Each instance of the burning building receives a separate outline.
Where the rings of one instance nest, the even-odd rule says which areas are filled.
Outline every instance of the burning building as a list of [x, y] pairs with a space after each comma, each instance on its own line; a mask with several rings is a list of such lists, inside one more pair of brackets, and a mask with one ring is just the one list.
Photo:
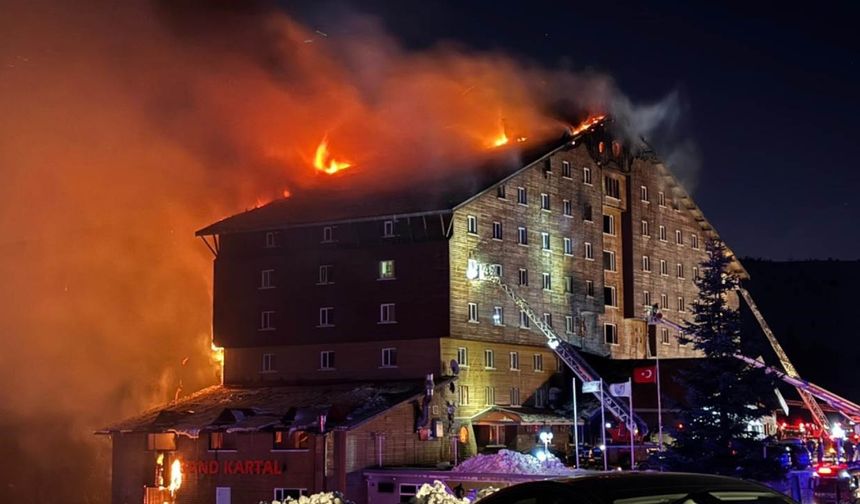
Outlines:
[[[520, 141], [494, 149], [483, 164], [433, 182], [399, 181], [395, 190], [364, 194], [351, 191], [346, 176], [321, 190], [303, 191], [213, 224], [197, 232], [214, 253], [214, 343], [224, 348], [223, 383], [103, 430], [114, 442], [113, 502], [139, 502], [168, 487], [167, 462], [180, 460], [182, 487], [169, 490], [177, 502], [249, 502], [335, 489], [360, 502], [365, 499], [365, 468], [412, 465], [429, 466], [488, 449], [530, 447], [539, 428], [553, 428], [558, 449], [566, 451], [571, 420], [552, 411], [564, 386], [563, 367], [534, 320], [495, 283], [482, 282], [475, 268], [486, 268], [512, 288], [559, 338], [585, 354], [624, 359], [697, 357], [696, 351], [667, 329], [647, 326], [644, 309], [656, 304], [680, 321], [697, 295], [694, 279], [705, 256], [704, 242], [717, 236], [697, 206], [646, 145], [614, 134], [610, 122], [597, 120], [550, 143]], [[334, 173], [350, 164], [331, 158], [324, 141], [315, 154], [322, 171]]]

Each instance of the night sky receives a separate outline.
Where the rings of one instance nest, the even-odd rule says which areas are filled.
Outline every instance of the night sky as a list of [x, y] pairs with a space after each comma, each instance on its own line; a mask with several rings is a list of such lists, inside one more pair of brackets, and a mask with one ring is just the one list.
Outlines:
[[683, 109], [678, 140], [693, 141], [701, 167], [690, 190], [707, 217], [737, 254], [778, 260], [815, 258], [860, 259], [860, 239], [857, 232], [860, 209], [855, 194], [860, 177], [855, 161], [860, 106], [857, 25], [860, 4], [819, 2], [792, 8], [782, 4], [669, 2], [544, 2], [540, 1], [492, 2], [339, 2], [288, 3], [287, 11], [332, 37], [348, 37], [331, 13], [346, 9], [378, 16], [391, 34], [407, 47], [420, 50], [448, 40], [477, 51], [501, 51], [549, 67], [599, 71], [613, 75], [622, 91], [637, 103], [655, 102], [673, 91], [679, 93]]

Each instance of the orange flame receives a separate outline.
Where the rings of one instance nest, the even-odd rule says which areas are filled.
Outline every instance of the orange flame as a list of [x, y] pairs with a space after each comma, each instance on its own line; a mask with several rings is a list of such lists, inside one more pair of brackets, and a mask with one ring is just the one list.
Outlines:
[[597, 116], [592, 116], [587, 119], [574, 128], [571, 129], [570, 133], [574, 136], [586, 131], [597, 124], [604, 120], [606, 116], [604, 115], [595, 115]]
[[182, 471], [182, 467], [181, 463], [179, 459], [175, 459], [171, 465], [170, 483], [168, 488], [171, 494], [175, 494], [182, 485], [183, 478]]
[[314, 165], [316, 169], [330, 175], [334, 174], [352, 166], [351, 162], [338, 161], [331, 157], [328, 148], [328, 139], [326, 134], [316, 149], [314, 160]]

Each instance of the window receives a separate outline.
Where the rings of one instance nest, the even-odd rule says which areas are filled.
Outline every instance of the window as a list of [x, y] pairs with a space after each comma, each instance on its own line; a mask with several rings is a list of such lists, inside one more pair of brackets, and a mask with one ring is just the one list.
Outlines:
[[592, 244], [588, 242], [584, 242], [585, 250], [585, 258], [588, 260], [592, 260], [594, 259], [593, 248]]
[[563, 202], [563, 215], [568, 217], [572, 217], [572, 204], [570, 200], [564, 199]]
[[275, 362], [275, 355], [271, 353], [263, 353], [261, 361], [261, 372], [268, 373], [276, 371]]
[[265, 248], [273, 248], [277, 247], [277, 232], [266, 232], [265, 237]]
[[573, 276], [567, 275], [564, 278], [564, 292], [569, 294], [573, 292]]
[[504, 326], [504, 314], [502, 306], [494, 306], [493, 311], [493, 325], [500, 326]]
[[395, 303], [384, 303], [380, 305], [380, 313], [379, 324], [391, 324], [396, 323]]
[[565, 332], [568, 334], [573, 334], [574, 332], [574, 323], [573, 316], [567, 315], [565, 317]]
[[176, 451], [176, 434], [172, 433], [149, 433], [147, 436], [147, 450], [152, 451]]
[[604, 326], [604, 333], [605, 343], [614, 345], [618, 344], [617, 326], [614, 324], [605, 323]]
[[610, 215], [603, 215], [603, 233], [610, 235], [615, 235], [615, 225], [614, 216]]
[[468, 367], [468, 348], [464, 347], [459, 347], [457, 350], [457, 358], [456, 360], [460, 367]]
[[660, 271], [661, 275], [666, 276], [668, 276], [668, 270], [667, 261], [661, 259], [660, 262]]
[[573, 255], [573, 248], [572, 239], [568, 238], [563, 238], [563, 247], [564, 255]]
[[501, 222], [493, 222], [492, 227], [492, 238], [497, 240], [501, 240], [503, 237], [502, 229], [503, 230]]
[[583, 220], [587, 222], [593, 222], [592, 210], [592, 206], [590, 204], [586, 204], [584, 207]]
[[550, 198], [549, 194], [545, 193], [541, 193], [541, 209], [547, 211], [551, 210], [550, 209]]
[[486, 386], [485, 389], [486, 405], [494, 405], [495, 403], [495, 391], [494, 387], [490, 386]]
[[603, 250], [603, 266], [605, 271], [616, 271], [615, 252]]
[[383, 224], [383, 237], [387, 238], [395, 236], [395, 224], [393, 220], [386, 220]]
[[686, 310], [686, 306], [684, 297], [678, 297], [677, 300], [677, 308], [679, 312], [685, 312]]
[[469, 387], [465, 385], [460, 385], [458, 389], [458, 401], [461, 406], [469, 404]]
[[650, 272], [651, 270], [650, 257], [648, 256], [642, 256], [642, 271], [646, 272]]
[[620, 199], [620, 184], [619, 180], [614, 178], [610, 176], [604, 176], [604, 192], [606, 196], [611, 197], [616, 199]]
[[649, 201], [649, 197], [648, 190], [647, 186], [641, 186], [640, 189], [640, 200], [643, 202], [648, 203]]
[[308, 491], [304, 488], [274, 488], [274, 500], [281, 502], [287, 500], [288, 497], [297, 500], [302, 496], [306, 496]]
[[319, 265], [318, 285], [326, 285], [334, 283], [333, 272], [333, 265]]
[[468, 322], [475, 323], [479, 323], [478, 316], [478, 305], [475, 303], [468, 303]]
[[571, 178], [571, 166], [569, 162], [567, 161], [562, 161], [562, 177], [567, 178]]
[[646, 220], [642, 220], [641, 222], [641, 226], [640, 228], [642, 237], [643, 236], [650, 237], [650, 229], [649, 222]]
[[510, 391], [510, 406], [520, 406], [521, 404], [520, 396], [520, 392], [519, 388], [513, 387]]
[[395, 279], [395, 260], [380, 260], [379, 263], [379, 280], [388, 280]]
[[467, 218], [467, 232], [470, 234], [477, 234], [477, 218], [476, 216], [468, 215]]
[[501, 264], [490, 264], [489, 266], [488, 264], [489, 272], [490, 274], [501, 278], [503, 269]]
[[534, 404], [536, 408], [544, 408], [546, 403], [546, 390], [542, 387], [537, 389], [536, 388], [534, 399]]
[[381, 357], [382, 367], [386, 368], [391, 367], [397, 367], [397, 349], [392, 347], [382, 349]]
[[676, 230], [675, 232], [676, 244], [679, 245], [683, 245], [683, 240], [682, 231], [680, 230]]
[[677, 263], [676, 266], [676, 274], [677, 278], [682, 279], [684, 278], [684, 265], [681, 263]]
[[518, 187], [517, 190], [517, 203], [523, 205], [528, 205], [526, 188], [522, 187]]
[[528, 317], [527, 313], [524, 311], [520, 311], [520, 328], [522, 328], [526, 329], [530, 328], [530, 320]]
[[534, 354], [533, 357], [533, 367], [535, 372], [541, 372], [544, 370], [543, 363], [543, 355], [541, 354]]
[[542, 288], [545, 290], [551, 290], [552, 288], [551, 274], [546, 272], [542, 273]]
[[274, 319], [275, 315], [275, 311], [271, 310], [261, 311], [260, 325], [259, 330], [262, 331], [268, 331], [275, 330]]
[[668, 328], [662, 326], [661, 331], [661, 343], [664, 344], [669, 344], [670, 342], [669, 332]]
[[259, 289], [269, 289], [274, 288], [274, 269], [265, 269], [261, 271], [261, 281]]
[[591, 169], [588, 167], [584, 167], [583, 170], [583, 183], [587, 185], [592, 185], [592, 176]]
[[612, 307], [617, 307], [617, 297], [616, 288], [612, 286], [604, 286], [604, 305]]
[[664, 242], [667, 241], [667, 234], [665, 226], [661, 225], [659, 227], [659, 239]]
[[543, 320], [544, 324], [551, 328], [553, 327], [552, 320], [552, 314], [547, 312], [546, 312], [544, 313], [543, 314]]
[[651, 300], [651, 295], [650, 291], [643, 291], [643, 305], [647, 307], [653, 306], [652, 305]]
[[518, 370], [520, 369], [519, 360], [519, 356], [518, 352], [511, 352], [509, 353], [510, 361], [510, 370]]
[[699, 249], [699, 244], [698, 235], [696, 234], [691, 234], [691, 247], [694, 249]]
[[518, 227], [518, 244], [523, 245], [528, 245], [528, 239], [527, 228], [525, 227]]
[[518, 272], [518, 285], [523, 286], [528, 286], [528, 270], [526, 269], [520, 268]]
[[696, 266], [695, 265], [692, 269], [694, 279], [699, 279], [700, 277], [699, 268]]
[[500, 199], [506, 199], [506, 187], [504, 184], [497, 186], [497, 197]]
[[330, 327], [334, 326], [333, 312], [334, 308], [332, 307], [323, 307], [319, 309], [319, 327]]
[[660, 191], [658, 194], [658, 203], [660, 207], [665, 207], [666, 205], [666, 201], [664, 192]]
[[484, 369], [495, 369], [494, 351], [491, 349], [484, 349]]
[[332, 226], [327, 226], [323, 228], [322, 241], [323, 243], [327, 243], [335, 241], [334, 240], [334, 235], [333, 237], [334, 229]]
[[586, 280], [586, 296], [592, 298], [594, 297], [594, 282], [591, 280]]
[[664, 310], [669, 310], [668, 301], [668, 297], [665, 293], [660, 295], [660, 305], [659, 307]]
[[545, 250], [550, 250], [550, 246], [551, 242], [550, 241], [550, 237], [549, 233], [543, 232], [541, 233], [542, 245], [542, 249]]
[[335, 367], [335, 351], [320, 351], [320, 370], [333, 370]]
[[209, 450], [223, 450], [236, 451], [236, 436], [234, 433], [216, 432], [209, 432]]

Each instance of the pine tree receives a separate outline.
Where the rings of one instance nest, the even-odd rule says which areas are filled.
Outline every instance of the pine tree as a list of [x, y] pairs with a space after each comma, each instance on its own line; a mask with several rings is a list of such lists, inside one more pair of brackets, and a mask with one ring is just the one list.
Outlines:
[[687, 389], [687, 404], [682, 410], [680, 426], [674, 431], [675, 442], [668, 450], [666, 460], [671, 469], [687, 471], [732, 475], [764, 480], [781, 477], [782, 472], [779, 463], [763, 458], [763, 442], [747, 426], [771, 412], [766, 402], [773, 395], [774, 381], [761, 370], [734, 357], [741, 349], [740, 313], [730, 305], [730, 300], [735, 298], [739, 279], [728, 270], [731, 260], [724, 245], [718, 241], [709, 241], [706, 249], [709, 258], [700, 265], [701, 276], [695, 281], [700, 292], [698, 299], [692, 306], [693, 320], [685, 324], [686, 334], [681, 339], [703, 353], [705, 358], [695, 360], [694, 366], [680, 375], [679, 380]]

